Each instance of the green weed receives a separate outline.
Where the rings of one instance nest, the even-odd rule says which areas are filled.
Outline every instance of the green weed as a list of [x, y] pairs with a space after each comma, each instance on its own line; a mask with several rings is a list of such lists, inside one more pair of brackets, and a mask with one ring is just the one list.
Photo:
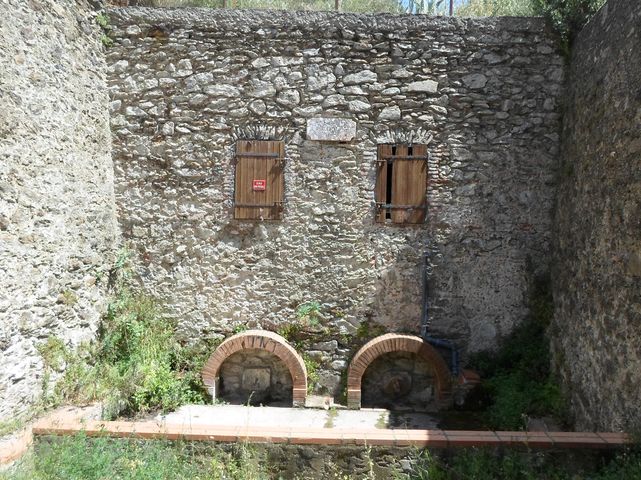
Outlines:
[[539, 452], [510, 450], [503, 452], [480, 448], [463, 449], [448, 458], [440, 458], [424, 450], [415, 455], [413, 470], [409, 477], [413, 480], [457, 480], [461, 479], [490, 480], [602, 480], [637, 479], [641, 478], [641, 454], [637, 451], [631, 450], [619, 453], [610, 460], [606, 457], [594, 458], [587, 463], [577, 457], [573, 459], [566, 456], [562, 461], [556, 456]]
[[109, 30], [111, 27], [109, 18], [107, 14], [103, 12], [97, 14], [95, 20], [98, 25], [104, 30]]
[[[120, 413], [134, 414], [160, 410], [165, 412], [186, 403], [201, 403], [207, 398], [199, 373], [208, 355], [215, 347], [216, 341], [205, 342], [192, 346], [184, 345], [176, 339], [174, 322], [167, 319], [156, 302], [133, 287], [131, 279], [132, 275], [129, 264], [129, 252], [122, 251], [110, 273], [110, 284], [113, 296], [102, 319], [96, 341], [81, 344], [74, 348], [67, 347], [59, 338], [51, 337], [38, 348], [45, 367], [43, 378], [43, 399], [46, 406], [54, 406], [65, 402], [80, 404], [102, 400], [106, 410], [106, 416], [113, 416]], [[56, 376], [60, 377], [52, 387], [50, 379]]]
[[492, 428], [505, 430], [524, 429], [528, 416], [553, 416], [563, 422], [565, 415], [565, 403], [561, 391], [550, 370], [549, 342], [546, 333], [553, 314], [552, 300], [548, 280], [538, 280], [532, 287], [529, 318], [504, 340], [498, 352], [484, 352], [475, 356], [470, 360], [470, 364], [481, 373], [483, 380], [482, 388], [484, 395], [490, 400], [487, 410], [488, 422]]
[[599, 9], [604, 4], [606, 0], [531, 0], [534, 13], [544, 17], [559, 35], [561, 39], [561, 50], [568, 56], [573, 43], [577, 35]]
[[365, 320], [360, 323], [357, 329], [356, 333], [356, 337], [362, 340], [371, 340], [371, 339], [384, 334], [387, 333], [387, 329], [383, 326], [374, 322], [369, 320]]
[[320, 321], [322, 317], [320, 312], [321, 308], [320, 302], [315, 301], [300, 304], [296, 310], [296, 315], [300, 322], [309, 326], [316, 326], [320, 325]]
[[304, 352], [303, 356], [303, 360], [306, 368], [307, 374], [308, 386], [307, 384], [308, 393], [312, 393], [318, 383], [320, 378], [318, 373], [319, 363], [313, 360], [307, 355]]
[[96, 15], [95, 21], [102, 30], [102, 33], [100, 37], [100, 40], [104, 47], [108, 48], [113, 46], [114, 42], [112, 38], [109, 37], [109, 32], [111, 29], [110, 21], [108, 15], [102, 12]]

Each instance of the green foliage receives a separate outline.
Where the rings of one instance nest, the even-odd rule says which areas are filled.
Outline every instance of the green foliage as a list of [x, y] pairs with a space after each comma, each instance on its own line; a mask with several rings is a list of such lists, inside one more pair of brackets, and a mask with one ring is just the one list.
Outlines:
[[103, 12], [97, 14], [95, 20], [97, 24], [101, 28], [103, 32], [100, 37], [100, 40], [104, 47], [108, 48], [113, 46], [114, 42], [112, 38], [110, 38], [108, 34], [111, 29], [110, 21], [108, 15]]
[[562, 43], [561, 48], [568, 55], [576, 36], [605, 2], [605, 0], [531, 0], [534, 14], [543, 16], [560, 36]]
[[322, 316], [320, 303], [316, 301], [300, 304], [296, 310], [296, 321], [283, 324], [277, 329], [277, 333], [282, 336], [291, 343], [297, 346], [303, 346], [299, 344], [301, 335], [314, 330], [324, 330], [321, 325]]
[[212, 449], [201, 455], [192, 445], [179, 442], [122, 440], [106, 438], [89, 438], [82, 433], [72, 437], [66, 437], [57, 439], [51, 438], [39, 441], [32, 456], [24, 460], [13, 470], [0, 474], [0, 480], [51, 480], [55, 479], [76, 480], [100, 480], [111, 478], [122, 480], [168, 480], [172, 479], [185, 480], [261, 480], [270, 478], [260, 458], [248, 445], [240, 444], [234, 447], [230, 453], [219, 449]]
[[108, 48], [112, 46], [113, 46], [114, 42], [107, 34], [102, 34], [100, 38], [100, 40], [104, 47]]
[[[277, 472], [285, 470], [283, 465], [269, 465], [266, 457], [250, 445], [240, 443], [224, 447], [211, 444], [195, 444], [178, 441], [119, 439], [103, 437], [90, 438], [82, 433], [69, 437], [40, 437], [32, 452], [11, 469], [0, 473], [0, 480], [102, 480], [108, 478], [123, 480], [161, 480], [165, 479], [224, 480], [265, 480], [278, 477]], [[486, 449], [472, 448], [457, 451], [443, 460], [426, 450], [415, 453], [412, 471], [409, 475], [396, 470], [390, 478], [420, 480], [457, 480], [461, 479], [492, 480], [612, 480], [641, 478], [641, 453], [636, 449], [628, 449], [619, 453], [608, 461], [609, 456], [587, 462], [559, 461], [559, 455], [514, 450], [500, 451]], [[367, 478], [374, 478], [374, 463], [370, 448], [365, 456]], [[350, 472], [335, 470], [330, 478], [351, 479]], [[335, 410], [329, 410], [328, 423], [333, 418]]]
[[232, 329], [233, 334], [236, 334], [241, 333], [248, 330], [249, 328], [247, 325], [243, 324], [238, 324], [234, 326], [233, 331]]
[[[123, 412], [132, 414], [158, 410], [167, 411], [186, 403], [199, 403], [205, 401], [206, 395], [199, 374], [205, 360], [214, 347], [213, 342], [204, 342], [195, 346], [186, 346], [177, 341], [175, 334], [175, 324], [164, 316], [154, 300], [138, 292], [132, 287], [128, 252], [124, 251], [119, 254], [114, 267], [110, 273], [110, 281], [114, 294], [100, 325], [97, 341], [81, 344], [72, 350], [59, 339], [51, 337], [38, 348], [45, 365], [44, 403], [48, 406], [68, 402], [81, 404], [97, 400], [104, 400], [108, 416]], [[54, 387], [50, 388], [49, 381], [53, 374], [63, 372]]]
[[309, 393], [313, 393], [314, 389], [318, 383], [320, 377], [318, 371], [319, 363], [310, 358], [307, 354], [303, 354], [303, 360], [306, 368], [308, 385], [307, 388]]
[[371, 339], [384, 334], [388, 332], [385, 327], [379, 324], [373, 322], [369, 320], [365, 320], [360, 323], [357, 329], [356, 333], [356, 337], [362, 340], [371, 340]]
[[559, 387], [553, 378], [550, 369], [549, 341], [545, 333], [554, 313], [548, 279], [534, 282], [530, 303], [530, 317], [504, 340], [498, 352], [484, 352], [471, 359], [472, 366], [479, 371], [483, 380], [482, 388], [491, 401], [487, 411], [488, 420], [492, 428], [507, 430], [524, 428], [528, 416], [540, 416], [551, 415], [562, 421], [565, 413], [565, 403]]
[[96, 15], [95, 21], [103, 30], [107, 30], [111, 28], [110, 26], [110, 22], [109, 18], [107, 14], [103, 12], [101, 12]]
[[590, 478], [596, 480], [610, 480], [633, 479], [641, 479], [641, 452], [637, 446], [635, 449], [630, 449], [623, 452], [616, 456], [614, 460], [608, 463], [605, 467], [601, 469], [597, 475]]
[[467, 0], [455, 9], [455, 16], [474, 17], [509, 16], [530, 16], [534, 14], [532, 0]]
[[320, 323], [321, 315], [320, 311], [321, 307], [320, 303], [316, 301], [312, 301], [299, 305], [296, 310], [296, 315], [299, 320], [304, 323], [311, 326], [318, 326]]
[[287, 340], [287, 341], [291, 343], [295, 343], [298, 335], [302, 329], [302, 325], [298, 323], [286, 323], [278, 328], [277, 333]]

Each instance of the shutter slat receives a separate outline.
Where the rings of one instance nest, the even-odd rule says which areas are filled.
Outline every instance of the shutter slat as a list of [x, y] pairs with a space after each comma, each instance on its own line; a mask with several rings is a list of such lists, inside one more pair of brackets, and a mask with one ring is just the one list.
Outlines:
[[[391, 205], [406, 205], [410, 204], [408, 201], [407, 178], [408, 170], [407, 161], [394, 161], [393, 164], [392, 192]], [[402, 209], [392, 209], [391, 213], [392, 223], [405, 223], [406, 210]], [[400, 156], [408, 156], [407, 145], [397, 145], [395, 155]]]
[[[408, 165], [408, 204], [415, 205], [419, 208], [409, 212], [406, 223], [424, 223], [426, 214], [426, 210], [427, 204], [426, 200], [427, 182], [427, 162], [424, 160], [410, 160], [406, 162]], [[413, 145], [413, 155], [423, 157], [427, 156], [427, 145]]]

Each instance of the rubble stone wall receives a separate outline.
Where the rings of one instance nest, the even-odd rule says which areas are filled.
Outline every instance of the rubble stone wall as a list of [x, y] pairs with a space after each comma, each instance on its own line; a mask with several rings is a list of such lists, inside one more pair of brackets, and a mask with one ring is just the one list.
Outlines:
[[624, 0], [610, 0], [579, 35], [574, 48], [569, 76], [568, 103], [564, 124], [558, 200], [555, 225], [556, 231], [554, 270], [555, 321], [551, 334], [557, 366], [570, 399], [578, 427], [584, 429], [637, 431], [641, 424], [641, 414], [638, 410], [641, 358], [641, 242], [641, 88], [639, 80], [641, 76], [641, 3]]
[[94, 10], [85, 0], [62, 2], [51, 0], [3, 0], [0, 4], [0, 72], [0, 258], [0, 422], [11, 421], [26, 413], [41, 396], [43, 365], [36, 348], [52, 335], [72, 344], [90, 338], [95, 331], [104, 302], [104, 286], [97, 277], [110, 264], [117, 235], [104, 57]]
[[[424, 252], [429, 257], [431, 333], [457, 341], [464, 352], [493, 348], [527, 313], [528, 276], [549, 269], [552, 213], [560, 126], [559, 104], [564, 68], [542, 20], [517, 18], [472, 19], [326, 13], [189, 9], [172, 10], [129, 8], [110, 10], [114, 46], [107, 51], [117, 199], [121, 232], [136, 248], [144, 285], [171, 307], [184, 337], [194, 339], [228, 333], [241, 325], [276, 330], [296, 320], [297, 305], [316, 300], [322, 305], [323, 323], [352, 336], [366, 320], [389, 331], [419, 333], [421, 317], [421, 276]], [[374, 191], [377, 143], [430, 141], [427, 222], [419, 226], [394, 226], [375, 223]], [[252, 138], [258, 130], [285, 141], [285, 204], [282, 221], [239, 221], [233, 219], [234, 144], [238, 138]], [[356, 122], [356, 135], [352, 141], [318, 141], [306, 133], [309, 120], [321, 117], [338, 117]], [[323, 380], [329, 390], [337, 390], [341, 372], [337, 369]], [[344, 364], [331, 355], [324, 367]]]

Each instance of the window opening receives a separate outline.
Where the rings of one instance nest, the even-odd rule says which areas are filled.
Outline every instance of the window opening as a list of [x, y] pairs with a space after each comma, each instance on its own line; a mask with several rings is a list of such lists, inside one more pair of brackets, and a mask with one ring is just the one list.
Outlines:
[[[386, 180], [386, 190], [385, 203], [386, 205], [391, 203], [392, 196], [393, 174], [393, 162], [387, 159], [386, 164], [387, 171]], [[391, 209], [386, 207], [385, 212], [385, 220], [391, 219]], [[396, 154], [396, 146], [392, 146], [392, 155], [395, 156]]]
[[377, 211], [376, 220], [383, 223], [404, 224], [416, 224], [424, 222], [427, 210], [426, 192], [427, 188], [427, 145], [421, 144], [410, 145], [406, 144], [393, 145], [389, 144], [378, 145], [377, 176], [375, 194]]

